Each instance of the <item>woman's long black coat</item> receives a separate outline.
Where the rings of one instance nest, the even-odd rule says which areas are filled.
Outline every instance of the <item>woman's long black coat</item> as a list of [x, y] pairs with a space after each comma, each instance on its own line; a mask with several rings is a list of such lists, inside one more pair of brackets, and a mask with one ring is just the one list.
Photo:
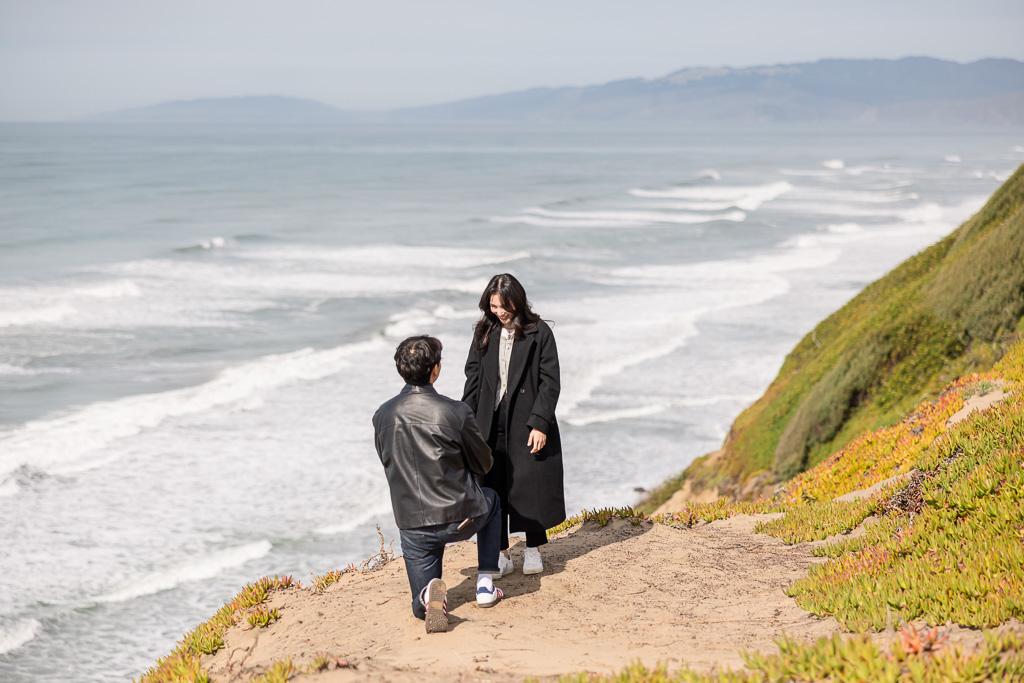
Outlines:
[[[562, 450], [555, 410], [560, 390], [558, 354], [553, 334], [545, 322], [539, 320], [536, 326], [514, 342], [509, 363], [507, 445], [508, 460], [507, 483], [508, 499], [501, 502], [509, 514], [511, 531], [540, 531], [553, 527], [565, 520]], [[498, 359], [501, 327], [493, 330], [484, 353], [479, 353], [472, 345], [466, 365], [466, 381], [463, 399], [475, 412], [482, 435], [491, 434], [497, 388], [499, 384]], [[537, 429], [547, 436], [545, 447], [533, 455], [527, 443], [531, 429]], [[484, 485], [490, 485], [503, 494], [501, 483], [484, 477]]]

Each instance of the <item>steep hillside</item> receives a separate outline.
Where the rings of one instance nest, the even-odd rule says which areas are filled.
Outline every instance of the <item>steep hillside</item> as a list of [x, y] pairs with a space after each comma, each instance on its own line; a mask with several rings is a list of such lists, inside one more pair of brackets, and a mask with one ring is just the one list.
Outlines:
[[650, 511], [685, 484], [691, 492], [711, 491], [741, 499], [761, 494], [828, 457], [863, 431], [897, 423], [921, 400], [934, 395], [948, 382], [964, 373], [989, 370], [1024, 329], [1024, 165], [1013, 174], [978, 213], [947, 237], [911, 258], [874, 283], [809, 333], [787, 357], [778, 375], [763, 396], [737, 418], [720, 452], [696, 460], [681, 476], [665, 484], [643, 507]]

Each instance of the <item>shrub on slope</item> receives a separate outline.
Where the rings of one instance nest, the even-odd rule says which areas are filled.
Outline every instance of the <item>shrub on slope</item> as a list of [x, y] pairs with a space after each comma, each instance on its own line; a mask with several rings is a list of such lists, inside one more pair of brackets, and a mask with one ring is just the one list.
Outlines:
[[770, 471], [782, 482], [820, 461], [864, 431], [896, 422], [924, 396], [934, 395], [943, 384], [965, 372], [988, 370], [1012, 343], [1024, 316], [1024, 165], [1013, 174], [978, 213], [947, 237], [911, 258], [871, 285], [809, 333], [788, 356], [775, 380], [763, 396], [736, 419], [720, 458], [695, 462], [685, 476], [704, 486], [742, 482], [755, 472]]

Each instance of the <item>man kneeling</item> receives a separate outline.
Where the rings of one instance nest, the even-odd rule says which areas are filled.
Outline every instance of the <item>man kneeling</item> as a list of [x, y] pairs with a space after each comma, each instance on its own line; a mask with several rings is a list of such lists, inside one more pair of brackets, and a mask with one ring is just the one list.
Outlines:
[[442, 342], [429, 336], [409, 337], [398, 346], [395, 356], [397, 370], [407, 384], [398, 395], [381, 405], [373, 417], [376, 448], [386, 473], [412, 595], [412, 612], [417, 618], [424, 619], [427, 633], [447, 631], [446, 587], [441, 578], [445, 544], [466, 540], [476, 534], [478, 552], [477, 605], [491, 608], [502, 598], [502, 591], [493, 585], [493, 574], [499, 574], [498, 561], [501, 517], [499, 497], [494, 490], [480, 487], [474, 475], [484, 475], [493, 464], [492, 454], [477, 425], [474, 414], [466, 404], [438, 394], [432, 386], [440, 374]]

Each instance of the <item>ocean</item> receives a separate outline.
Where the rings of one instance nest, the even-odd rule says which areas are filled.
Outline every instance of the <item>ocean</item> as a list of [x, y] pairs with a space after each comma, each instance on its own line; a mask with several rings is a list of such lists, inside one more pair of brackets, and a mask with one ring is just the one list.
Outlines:
[[1012, 128], [472, 126], [192, 127], [0, 124], [0, 585], [0, 681], [109, 681], [136, 678], [246, 584], [266, 574], [290, 574], [302, 581], [362, 559], [378, 550], [377, 524], [388, 541], [398, 538], [369, 420], [378, 405], [402, 388], [391, 358], [399, 340], [425, 332], [445, 343], [439, 391], [459, 398], [478, 298], [491, 275], [511, 271], [523, 282], [536, 311], [552, 324], [561, 360], [563, 389], [557, 412], [563, 435], [568, 510], [634, 504], [642, 493], [720, 445], [733, 419], [768, 387], [788, 351], [818, 322], [899, 262], [950, 232], [975, 211], [1024, 159], [1024, 131]]

